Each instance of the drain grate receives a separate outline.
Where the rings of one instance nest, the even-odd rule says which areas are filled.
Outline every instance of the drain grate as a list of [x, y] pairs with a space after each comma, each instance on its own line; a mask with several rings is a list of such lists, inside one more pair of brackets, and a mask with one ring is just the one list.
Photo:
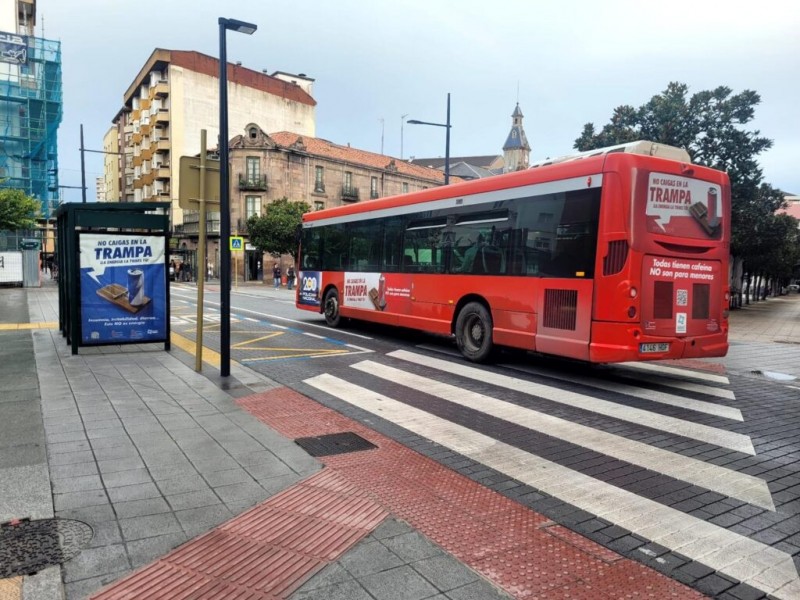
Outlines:
[[0, 579], [22, 575], [33, 574], [47, 567], [63, 563], [78, 555], [90, 542], [93, 536], [93, 529], [87, 524], [77, 520], [61, 519], [48, 519], [34, 520], [24, 519], [0, 524]]
[[341, 432], [343, 433], [330, 434], [321, 436], [301, 438], [293, 440], [311, 455], [316, 457], [347, 453], [371, 449], [378, 447], [367, 440], [352, 432]]

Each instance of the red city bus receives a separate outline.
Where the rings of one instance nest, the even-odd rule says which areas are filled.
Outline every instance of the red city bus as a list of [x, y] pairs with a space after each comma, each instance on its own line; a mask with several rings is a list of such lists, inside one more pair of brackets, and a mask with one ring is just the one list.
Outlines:
[[455, 336], [459, 349], [468, 360], [485, 361], [496, 344], [598, 363], [724, 356], [727, 351], [729, 285], [730, 187], [726, 173], [692, 164], [686, 151], [649, 142], [635, 142], [541, 163], [523, 171], [309, 213], [303, 216], [297, 308], [321, 312], [330, 326], [337, 327], [347, 317]]

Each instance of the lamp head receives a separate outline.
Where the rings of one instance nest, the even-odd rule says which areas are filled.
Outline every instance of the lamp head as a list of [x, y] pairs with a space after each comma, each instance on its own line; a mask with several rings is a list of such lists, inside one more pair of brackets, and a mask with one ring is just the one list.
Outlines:
[[249, 35], [254, 33], [257, 29], [257, 25], [250, 23], [234, 19], [219, 18], [219, 24], [224, 26], [225, 29], [235, 31]]

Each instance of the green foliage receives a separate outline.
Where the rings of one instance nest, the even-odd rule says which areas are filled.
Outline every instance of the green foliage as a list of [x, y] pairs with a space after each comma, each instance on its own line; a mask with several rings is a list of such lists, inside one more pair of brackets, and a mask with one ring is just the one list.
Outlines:
[[[749, 131], [744, 128], [753, 118], [761, 97], [750, 89], [734, 95], [730, 88], [723, 86], [689, 95], [688, 85], [672, 81], [665, 90], [637, 109], [628, 105], [615, 108], [610, 121], [597, 133], [593, 123], [586, 124], [574, 147], [582, 151], [639, 140], [647, 140], [686, 149], [695, 163], [728, 172], [731, 183], [732, 211], [732, 233], [731, 250], [734, 255], [745, 257], [747, 272], [760, 271], [773, 276], [784, 270], [776, 252], [786, 256], [792, 256], [791, 232], [783, 227], [783, 222], [774, 212], [784, 205], [783, 192], [763, 182], [763, 173], [756, 159], [759, 154], [772, 147], [773, 141], [761, 136], [759, 130]], [[774, 251], [766, 251], [764, 245], [768, 238]], [[774, 231], [784, 232], [787, 237], [777, 238]]]
[[310, 210], [310, 206], [305, 202], [290, 201], [285, 197], [267, 204], [264, 215], [251, 217], [247, 222], [247, 228], [250, 242], [261, 252], [268, 252], [275, 255], [284, 254], [290, 254], [296, 258], [298, 246], [297, 232], [302, 220], [302, 215]]
[[40, 208], [40, 203], [34, 198], [27, 196], [22, 190], [9, 188], [2, 188], [0, 191], [0, 230], [6, 230], [15, 231], [29, 229], [33, 229], [36, 225], [36, 220], [39, 214]]

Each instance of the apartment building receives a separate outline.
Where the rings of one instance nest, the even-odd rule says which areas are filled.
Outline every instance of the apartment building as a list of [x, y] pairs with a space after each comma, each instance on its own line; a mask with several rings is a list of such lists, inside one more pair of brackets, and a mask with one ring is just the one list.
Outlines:
[[104, 162], [104, 176], [103, 174], [105, 196], [104, 201], [111, 202], [115, 202], [120, 201], [121, 197], [120, 188], [120, 174], [122, 159], [119, 153], [119, 139], [117, 127], [112, 126], [105, 135], [103, 141], [103, 149], [106, 154]]
[[[171, 201], [173, 232], [179, 238], [184, 220], [183, 211], [178, 207], [179, 181], [179, 160], [181, 156], [196, 156], [200, 150], [200, 130], [206, 128], [210, 146], [217, 139], [219, 122], [219, 66], [218, 59], [193, 51], [158, 49], [154, 50], [124, 94], [122, 107], [112, 121], [116, 129], [119, 155], [105, 155], [107, 170], [113, 174], [117, 168], [120, 201]], [[271, 75], [229, 63], [227, 67], [229, 118], [230, 131], [241, 130], [256, 118], [262, 120], [269, 128], [313, 136], [315, 132], [315, 101], [312, 96], [313, 78], [278, 71]]]

